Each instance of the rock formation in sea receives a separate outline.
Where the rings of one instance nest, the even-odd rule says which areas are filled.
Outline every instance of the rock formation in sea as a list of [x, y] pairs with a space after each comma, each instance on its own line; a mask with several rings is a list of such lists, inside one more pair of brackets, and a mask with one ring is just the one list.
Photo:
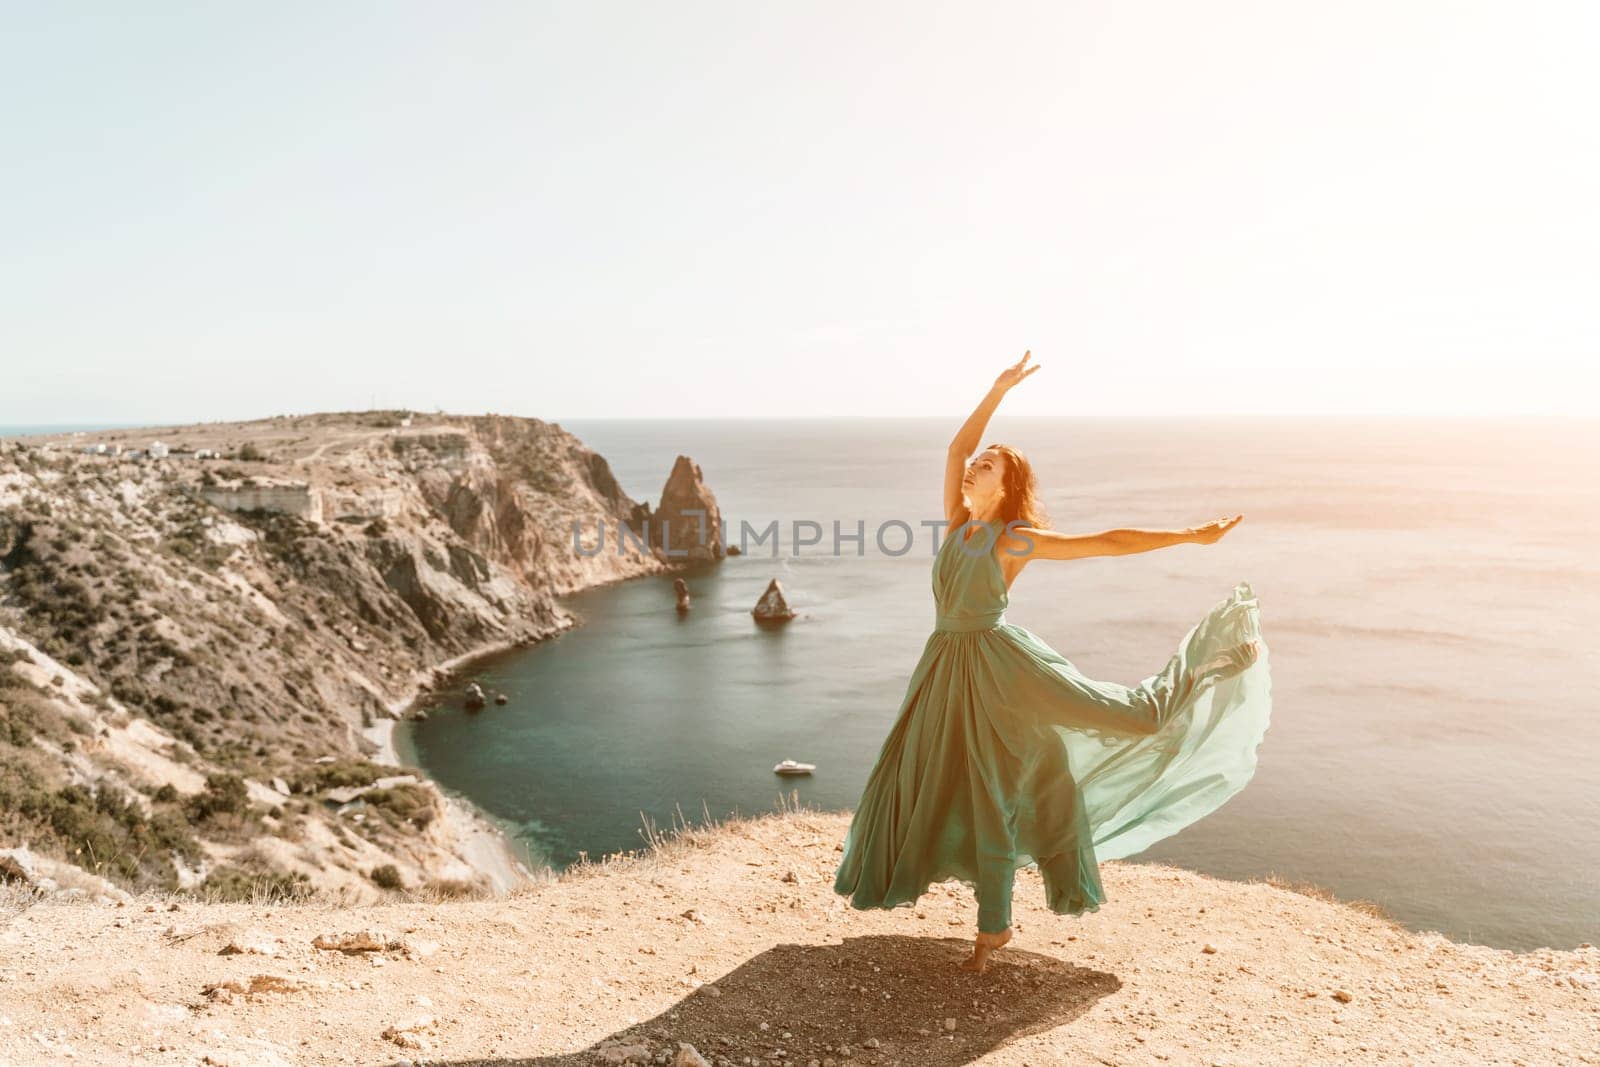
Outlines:
[[[460, 814], [430, 781], [398, 781], [388, 730], [423, 689], [442, 684], [455, 666], [479, 654], [542, 640], [576, 624], [556, 597], [623, 578], [673, 572], [684, 561], [619, 543], [610, 533], [650, 512], [623, 492], [604, 459], [558, 425], [536, 419], [366, 412], [0, 441], [0, 813], [0, 850], [28, 846], [32, 871], [66, 862], [126, 889], [202, 889], [216, 895], [327, 889], [374, 898], [397, 888], [465, 889], [483, 881], [484, 860], [463, 842]], [[713, 499], [690, 460], [678, 458], [693, 478], [670, 477], [674, 509]], [[153, 437], [170, 446], [159, 461], [141, 447]], [[609, 536], [601, 553], [589, 549], [602, 526]]]
[[795, 617], [796, 613], [789, 605], [780, 581], [775, 578], [770, 581], [768, 586], [752, 611], [752, 615], [760, 622], [785, 622]]
[[650, 517], [651, 546], [662, 545], [670, 559], [694, 562], [721, 560], [725, 555], [722, 519], [714, 494], [704, 483], [700, 466], [684, 455], [678, 455], [663, 489], [660, 503]]

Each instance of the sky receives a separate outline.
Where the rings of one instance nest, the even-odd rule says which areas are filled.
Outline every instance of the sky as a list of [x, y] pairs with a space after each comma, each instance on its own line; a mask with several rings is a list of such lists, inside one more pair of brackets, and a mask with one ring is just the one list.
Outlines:
[[562, 418], [965, 414], [1024, 349], [1042, 367], [1006, 399], [1006, 412], [1037, 415], [1600, 414], [1581, 367], [1600, 356], [1600, 63], [1600, 5], [1588, 2], [987, 2], [352, 2], [4, 4], [0, 51], [0, 424], [193, 421], [380, 407]]

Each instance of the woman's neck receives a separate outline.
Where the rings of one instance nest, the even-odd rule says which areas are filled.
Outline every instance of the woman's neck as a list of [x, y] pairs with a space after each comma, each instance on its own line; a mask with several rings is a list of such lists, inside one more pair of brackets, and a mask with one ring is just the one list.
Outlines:
[[[982, 516], [978, 514], [969, 512], [969, 522], [982, 524], [987, 526], [991, 526], [999, 520], [999, 516]], [[974, 535], [974, 531], [969, 529], [964, 529], [962, 532], [963, 540], [969, 540]]]

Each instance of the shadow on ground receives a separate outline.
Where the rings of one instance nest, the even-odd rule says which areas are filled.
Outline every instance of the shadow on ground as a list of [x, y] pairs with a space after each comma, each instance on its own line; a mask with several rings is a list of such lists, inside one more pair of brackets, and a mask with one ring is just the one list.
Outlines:
[[893, 1064], [945, 1067], [966, 1064], [1013, 1040], [1067, 1024], [1122, 984], [1114, 975], [1009, 947], [992, 957], [988, 971], [980, 976], [958, 969], [970, 953], [971, 941], [866, 935], [835, 945], [780, 945], [760, 954], [732, 972], [701, 987], [656, 1017], [619, 1031], [583, 1050], [556, 1055], [463, 1060], [428, 1059], [431, 1064], [561, 1067], [607, 1063], [653, 1064], [663, 1052], [676, 1056], [680, 1042], [691, 1044], [710, 1063], [805, 1064], [832, 1058], [840, 1065]]

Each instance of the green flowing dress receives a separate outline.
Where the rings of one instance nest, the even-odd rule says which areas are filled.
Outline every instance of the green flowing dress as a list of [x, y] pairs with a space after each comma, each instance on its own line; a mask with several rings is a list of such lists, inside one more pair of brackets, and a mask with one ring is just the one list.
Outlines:
[[[1092, 679], [1030, 631], [1005, 621], [1008, 593], [996, 553], [1003, 522], [972, 522], [946, 537], [931, 568], [936, 621], [851, 820], [834, 886], [858, 910], [912, 905], [934, 883], [956, 878], [976, 890], [979, 930], [996, 933], [1009, 926], [1014, 871], [1037, 863], [1051, 911], [1069, 916], [1095, 910], [1105, 901], [1097, 862], [1130, 856], [1216, 810], [1251, 779], [1270, 715], [1270, 673], [1256, 597], [1243, 581], [1189, 630], [1164, 669], [1133, 686]], [[1258, 659], [1241, 670], [1241, 660], [1210, 666], [1222, 654], [1252, 640], [1260, 641]]]

